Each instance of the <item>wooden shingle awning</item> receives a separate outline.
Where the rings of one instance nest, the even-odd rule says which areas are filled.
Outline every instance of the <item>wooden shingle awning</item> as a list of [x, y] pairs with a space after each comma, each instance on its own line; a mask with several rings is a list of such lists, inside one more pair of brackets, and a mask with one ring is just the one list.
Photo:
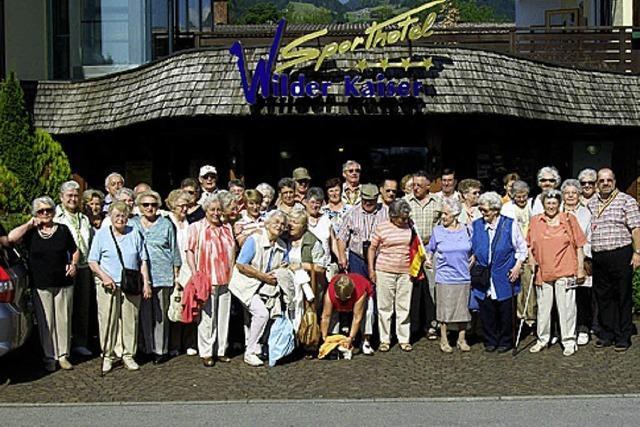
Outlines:
[[[413, 105], [412, 115], [443, 114], [484, 114], [590, 125], [640, 127], [640, 76], [577, 70], [520, 59], [497, 53], [459, 48], [417, 46], [410, 50], [406, 47], [389, 47], [369, 52], [347, 53], [336, 60], [325, 63], [315, 78], [341, 74], [343, 70], [352, 69], [363, 59], [375, 63], [385, 57], [398, 59], [410, 56], [421, 58], [432, 57], [436, 66], [419, 79], [434, 89], [428, 94], [421, 94]], [[286, 115], [304, 115], [310, 113], [298, 108], [252, 109], [244, 99], [236, 60], [227, 49], [207, 49], [182, 52], [162, 60], [128, 71], [95, 79], [73, 82], [45, 81], [37, 83], [34, 105], [34, 125], [54, 134], [71, 134], [113, 129], [156, 119], [213, 116]], [[330, 104], [312, 112], [313, 116], [354, 114], [352, 105], [335, 85]], [[267, 55], [267, 48], [244, 48], [249, 70], [253, 70], [258, 59]], [[387, 108], [361, 110], [355, 114], [380, 115], [390, 114]]]

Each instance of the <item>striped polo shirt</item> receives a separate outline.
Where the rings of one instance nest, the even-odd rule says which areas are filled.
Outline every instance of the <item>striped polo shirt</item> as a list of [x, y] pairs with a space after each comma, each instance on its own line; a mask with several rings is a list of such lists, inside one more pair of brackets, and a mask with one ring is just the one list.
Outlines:
[[371, 248], [377, 251], [375, 266], [375, 270], [390, 273], [409, 273], [410, 259], [410, 252], [411, 230], [408, 226], [405, 228], [401, 228], [395, 225], [390, 221], [384, 221], [377, 225], [372, 236], [371, 243]]

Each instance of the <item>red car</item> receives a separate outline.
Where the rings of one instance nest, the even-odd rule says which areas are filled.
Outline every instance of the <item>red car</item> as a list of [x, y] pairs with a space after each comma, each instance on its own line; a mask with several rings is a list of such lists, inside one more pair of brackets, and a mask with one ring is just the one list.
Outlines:
[[25, 264], [14, 250], [0, 247], [0, 357], [24, 344], [29, 336], [33, 324], [29, 290], [28, 285], [28, 272]]

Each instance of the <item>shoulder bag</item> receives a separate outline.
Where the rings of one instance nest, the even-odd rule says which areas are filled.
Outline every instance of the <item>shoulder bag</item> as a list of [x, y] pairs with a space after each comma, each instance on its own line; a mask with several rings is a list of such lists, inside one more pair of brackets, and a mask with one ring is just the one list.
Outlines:
[[133, 269], [127, 269], [124, 264], [122, 254], [112, 229], [110, 226], [110, 232], [117, 250], [118, 255], [122, 268], [121, 284], [120, 285], [122, 292], [128, 295], [139, 295], [142, 293], [143, 283], [141, 272]]

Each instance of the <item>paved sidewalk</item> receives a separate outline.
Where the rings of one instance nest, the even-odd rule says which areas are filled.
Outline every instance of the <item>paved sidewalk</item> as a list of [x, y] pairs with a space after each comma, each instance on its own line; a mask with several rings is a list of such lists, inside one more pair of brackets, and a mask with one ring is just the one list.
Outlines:
[[59, 371], [46, 375], [33, 352], [0, 359], [0, 402], [128, 402], [192, 400], [196, 401], [266, 399], [328, 399], [451, 397], [549, 395], [628, 394], [640, 393], [640, 339], [634, 337], [632, 347], [625, 353], [616, 353], [612, 348], [596, 349], [592, 342], [571, 357], [563, 357], [559, 345], [539, 354], [532, 354], [524, 351], [514, 358], [509, 354], [486, 354], [480, 344], [473, 345], [471, 353], [464, 354], [457, 351], [449, 355], [441, 353], [436, 341], [419, 340], [412, 353], [402, 353], [396, 345], [389, 353], [370, 356], [356, 355], [352, 361], [301, 360], [272, 368], [253, 368], [244, 364], [241, 356], [235, 356], [230, 364], [218, 364], [212, 368], [204, 368], [197, 357], [179, 356], [162, 365], [145, 364], [137, 373], [118, 368], [104, 378], [100, 378], [100, 359], [96, 358], [79, 363], [73, 371]]

